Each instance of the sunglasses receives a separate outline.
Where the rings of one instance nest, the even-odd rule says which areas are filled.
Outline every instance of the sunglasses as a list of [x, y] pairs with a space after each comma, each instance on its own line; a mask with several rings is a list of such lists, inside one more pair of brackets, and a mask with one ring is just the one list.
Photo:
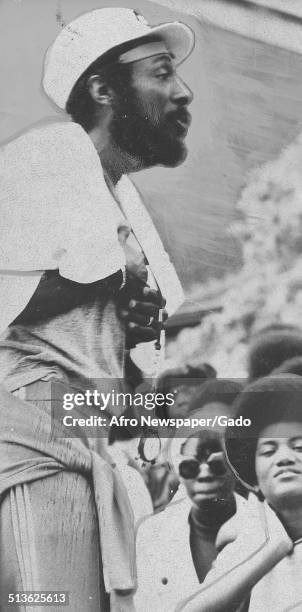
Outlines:
[[179, 473], [182, 478], [187, 479], [193, 479], [198, 477], [201, 463], [206, 463], [210, 467], [211, 471], [214, 476], [220, 476], [224, 475], [227, 471], [227, 466], [225, 461], [223, 452], [215, 452], [210, 455], [207, 460], [203, 461], [199, 461], [193, 458], [191, 459], [185, 459], [180, 462], [179, 467]]

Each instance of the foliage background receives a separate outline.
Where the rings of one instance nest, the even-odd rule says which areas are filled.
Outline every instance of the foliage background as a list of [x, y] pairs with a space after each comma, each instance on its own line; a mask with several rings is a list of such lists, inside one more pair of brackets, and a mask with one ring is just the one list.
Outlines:
[[228, 275], [222, 280], [210, 281], [194, 289], [190, 296], [190, 302], [210, 309], [214, 306], [221, 306], [221, 312], [212, 312], [204, 318], [200, 325], [192, 329], [184, 329], [168, 347], [168, 359], [176, 364], [198, 361], [208, 361], [217, 368], [219, 376], [229, 376], [238, 377], [246, 375], [245, 362], [247, 344], [252, 334], [266, 325], [279, 322], [299, 325], [302, 315], [302, 134], [295, 142], [285, 149], [278, 158], [251, 172], [237, 204], [240, 220], [229, 229], [242, 243], [243, 264], [238, 273]]

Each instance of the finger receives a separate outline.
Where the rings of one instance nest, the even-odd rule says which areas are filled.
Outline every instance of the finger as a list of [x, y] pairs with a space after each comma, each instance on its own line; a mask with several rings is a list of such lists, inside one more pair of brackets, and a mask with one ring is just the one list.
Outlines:
[[154, 290], [147, 286], [145, 286], [142, 291], [143, 296], [149, 301], [155, 304], [158, 304], [159, 307], [162, 307], [163, 301], [163, 299], [159, 291]]
[[145, 341], [146, 342], [154, 340], [157, 338], [157, 334], [155, 330], [151, 327], [143, 327], [139, 326], [132, 322], [129, 322], [128, 326], [129, 334], [130, 337], [132, 341], [137, 342]]
[[165, 322], [168, 318], [168, 313], [165, 308], [163, 311], [163, 322]]
[[119, 309], [118, 313], [121, 318], [123, 319], [127, 319], [129, 315], [129, 311], [125, 309]]
[[158, 306], [150, 302], [143, 302], [138, 300], [134, 300], [132, 299], [129, 303], [129, 311], [145, 315], [148, 319], [148, 321], [150, 317], [154, 317], [158, 319], [159, 310]]
[[158, 320], [156, 317], [147, 315], [139, 314], [133, 310], [131, 311], [124, 309], [119, 310], [119, 315], [123, 320], [127, 320], [135, 323], [141, 327], [151, 327], [155, 330], [159, 329], [158, 328]]
[[140, 326], [141, 327], [152, 327], [156, 330], [157, 322], [156, 318], [147, 315], [139, 314], [133, 311], [128, 313], [128, 317], [127, 317], [129, 322], [133, 322]]
[[125, 288], [125, 293], [131, 297], [142, 299], [144, 288], [148, 289], [148, 285], [139, 278], [137, 276], [133, 277], [131, 275], [130, 279], [128, 276], [127, 279], [126, 284], [124, 290]]

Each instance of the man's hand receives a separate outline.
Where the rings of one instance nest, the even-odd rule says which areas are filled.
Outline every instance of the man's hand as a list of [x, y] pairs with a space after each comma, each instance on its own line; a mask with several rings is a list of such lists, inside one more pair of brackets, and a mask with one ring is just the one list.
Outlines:
[[[147, 284], [148, 272], [146, 265], [145, 258], [142, 252], [133, 248], [129, 243], [130, 228], [125, 224], [121, 224], [118, 230], [118, 239], [124, 250], [126, 259], [126, 283], [124, 288], [120, 292], [120, 298], [118, 301], [118, 309], [120, 317], [125, 321], [127, 333], [127, 348], [132, 348], [138, 343], [156, 340], [159, 336], [160, 331], [159, 326], [159, 310], [164, 308], [166, 302], [162, 297], [159, 291], [152, 290]], [[167, 311], [163, 312], [163, 322], [167, 319]]]
[[[118, 307], [120, 317], [125, 321], [127, 332], [127, 348], [133, 348], [137, 343], [152, 341], [157, 339], [159, 335], [159, 310], [165, 306], [165, 301], [161, 296], [159, 291], [152, 290], [148, 285], [130, 274], [128, 278], [125, 286], [120, 292], [120, 297]], [[167, 313], [164, 309], [163, 318], [163, 322], [168, 318]]]

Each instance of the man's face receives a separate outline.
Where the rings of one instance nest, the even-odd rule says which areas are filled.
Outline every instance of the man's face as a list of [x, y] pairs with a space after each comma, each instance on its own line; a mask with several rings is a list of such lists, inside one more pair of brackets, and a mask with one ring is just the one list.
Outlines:
[[111, 126], [111, 135], [120, 148], [136, 158], [140, 159], [142, 168], [157, 165], [174, 167], [181, 163], [186, 158], [187, 152], [185, 141], [191, 118], [187, 108], [192, 100], [192, 95], [181, 79], [177, 76], [171, 57], [165, 53], [131, 63], [132, 78], [127, 91], [122, 94], [116, 94], [113, 106], [114, 114]]
[[264, 428], [260, 433], [257, 445], [255, 464], [256, 473], [259, 487], [267, 501], [278, 511], [287, 508], [302, 507], [302, 423], [297, 422], [289, 423], [285, 422], [283, 423], [271, 424]]
[[[222, 447], [221, 439], [218, 433], [204, 430], [199, 438], [193, 437], [188, 439], [182, 451], [183, 459], [180, 465], [181, 480], [185, 487], [188, 495], [192, 501], [194, 506], [200, 508], [212, 501], [228, 499], [232, 493], [234, 488], [234, 478], [229, 468], [226, 463]], [[195, 477], [183, 477], [184, 475], [190, 476], [190, 465], [189, 461], [191, 461], [193, 471], [195, 462], [197, 471], [197, 461], [200, 466]]]

